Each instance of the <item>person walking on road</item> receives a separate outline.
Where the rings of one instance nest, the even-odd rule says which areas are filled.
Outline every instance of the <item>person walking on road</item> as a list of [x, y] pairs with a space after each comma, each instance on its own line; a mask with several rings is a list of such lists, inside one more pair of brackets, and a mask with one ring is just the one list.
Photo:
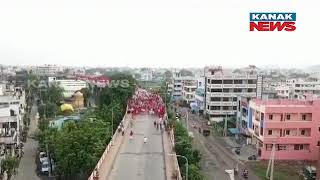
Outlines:
[[148, 137], [144, 136], [144, 143], [147, 143], [147, 138]]
[[134, 139], [133, 138], [133, 131], [131, 129], [130, 134], [130, 140]]

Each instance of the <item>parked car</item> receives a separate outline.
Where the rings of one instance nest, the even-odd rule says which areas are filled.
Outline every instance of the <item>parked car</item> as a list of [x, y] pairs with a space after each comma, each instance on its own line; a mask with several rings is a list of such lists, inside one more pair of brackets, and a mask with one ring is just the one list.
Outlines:
[[[41, 173], [44, 174], [49, 174], [50, 166], [48, 159], [46, 160], [43, 162], [42, 161], [41, 168]], [[54, 171], [55, 167], [54, 161], [51, 159], [51, 165], [52, 169], [51, 172]]]
[[48, 174], [49, 172], [49, 163], [47, 159], [45, 162], [44, 160], [41, 164], [41, 173], [44, 174]]
[[248, 157], [248, 160], [256, 160], [257, 158], [257, 156], [256, 155], [252, 155]]
[[47, 156], [45, 152], [41, 151], [39, 154], [39, 159], [40, 163], [44, 163], [43, 162], [48, 160]]

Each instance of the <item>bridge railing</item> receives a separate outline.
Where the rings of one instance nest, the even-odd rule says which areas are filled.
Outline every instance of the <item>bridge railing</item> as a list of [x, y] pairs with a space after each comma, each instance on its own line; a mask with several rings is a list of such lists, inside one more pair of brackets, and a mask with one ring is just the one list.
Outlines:
[[[99, 176], [98, 171], [99, 173], [99, 169], [105, 158], [112, 147], [114, 141], [119, 135], [118, 131], [116, 130], [113, 135], [105, 150], [102, 155], [97, 164], [95, 167], [95, 168], [89, 177], [88, 180], [94, 180], [98, 179]], [[122, 120], [122, 124], [125, 124], [125, 122], [124, 122], [126, 118], [128, 110], [128, 106], [127, 106], [125, 115], [124, 115]]]
[[[175, 151], [173, 151], [172, 154], [174, 154], [173, 156], [174, 160], [173, 158], [174, 162], [174, 168], [176, 171], [176, 177], [177, 179], [175, 180], [182, 180], [182, 178], [179, 165], [178, 162], [178, 161]], [[174, 131], [172, 128], [170, 131], [170, 139], [171, 145], [172, 151], [175, 145], [174, 135]]]

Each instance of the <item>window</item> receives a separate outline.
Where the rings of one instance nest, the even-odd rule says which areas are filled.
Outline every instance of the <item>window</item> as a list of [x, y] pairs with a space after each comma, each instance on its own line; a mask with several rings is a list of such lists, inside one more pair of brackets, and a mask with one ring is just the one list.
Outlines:
[[210, 79], [207, 79], [207, 83], [210, 84]]
[[233, 101], [237, 101], [237, 97], [233, 97]]
[[271, 151], [272, 149], [273, 144], [266, 144], [266, 151]]
[[211, 105], [210, 110], [220, 110], [222, 108], [219, 106], [212, 106]]
[[268, 135], [272, 135], [272, 130], [268, 130]]
[[290, 135], [290, 130], [286, 130], [286, 135]]
[[317, 144], [317, 146], [320, 146], [320, 141], [318, 141]]
[[207, 107], [208, 111], [210, 107], [208, 104]]
[[224, 87], [223, 92], [230, 92], [230, 89], [226, 88], [225, 89]]
[[211, 89], [211, 92], [222, 92], [222, 89]]
[[223, 80], [223, 84], [233, 84], [233, 80]]
[[308, 144], [295, 144], [294, 146], [294, 150], [309, 150], [310, 145]]
[[234, 92], [242, 92], [242, 89], [236, 88], [235, 87]]
[[214, 84], [222, 84], [222, 80], [211, 80], [211, 83]]
[[304, 113], [302, 116], [302, 120], [306, 120], [306, 115]]
[[210, 100], [213, 101], [221, 101], [221, 98], [219, 97], [211, 97]]
[[227, 97], [223, 97], [223, 101], [226, 101], [224, 102], [229, 101], [229, 98]]
[[278, 147], [279, 152], [281, 150], [286, 150], [287, 149], [287, 145], [285, 145], [279, 144]]
[[229, 110], [229, 106], [223, 106], [223, 110]]
[[286, 117], [287, 120], [290, 120], [290, 114], [287, 114]]
[[243, 84], [243, 81], [241, 80], [234, 80], [234, 84]]
[[233, 110], [237, 110], [237, 106], [233, 106]]
[[273, 119], [273, 115], [271, 113], [269, 116], [269, 120], [272, 120]]

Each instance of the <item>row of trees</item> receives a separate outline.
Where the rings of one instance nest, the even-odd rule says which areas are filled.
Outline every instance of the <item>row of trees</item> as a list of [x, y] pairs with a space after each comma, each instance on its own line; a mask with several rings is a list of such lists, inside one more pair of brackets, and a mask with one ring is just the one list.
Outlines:
[[48, 125], [48, 121], [42, 120], [39, 126], [40, 130], [39, 139], [39, 143], [43, 145], [47, 145], [51, 156], [54, 160], [56, 165], [56, 173], [60, 179], [66, 179], [70, 180], [77, 179], [85, 179], [90, 175], [105, 149], [111, 138], [113, 130], [115, 130], [122, 119], [125, 112], [128, 99], [133, 95], [135, 88], [135, 81], [131, 76], [120, 74], [116, 74], [111, 77], [112, 80], [126, 80], [129, 82], [129, 86], [123, 87], [110, 87], [97, 90], [99, 98], [98, 106], [94, 109], [90, 109], [82, 116], [80, 121], [76, 122], [72, 122], [72, 121], [65, 123], [61, 129], [50, 128]]
[[[187, 130], [183, 125], [182, 123], [175, 120], [173, 111], [169, 110], [168, 115], [169, 119], [169, 125], [174, 128], [175, 141], [175, 145], [174, 149], [176, 153], [176, 154], [184, 156], [188, 159], [188, 164], [189, 162], [188, 169], [189, 169], [188, 174], [188, 179], [195, 180], [202, 180], [206, 178], [201, 174], [200, 164], [201, 156], [199, 151], [192, 148], [192, 139], [189, 135]], [[183, 177], [186, 177], [186, 170], [185, 166], [186, 162], [184, 158], [178, 158], [179, 167]]]

